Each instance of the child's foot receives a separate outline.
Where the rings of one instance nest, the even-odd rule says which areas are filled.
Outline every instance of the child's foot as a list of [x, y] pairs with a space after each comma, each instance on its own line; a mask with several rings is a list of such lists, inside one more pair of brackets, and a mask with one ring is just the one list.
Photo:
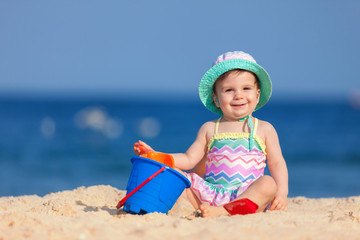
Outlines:
[[200, 209], [204, 218], [209, 218], [223, 216], [227, 216], [230, 214], [221, 206], [219, 207], [207, 205], [208, 204], [202, 204], [201, 206], [200, 204]]

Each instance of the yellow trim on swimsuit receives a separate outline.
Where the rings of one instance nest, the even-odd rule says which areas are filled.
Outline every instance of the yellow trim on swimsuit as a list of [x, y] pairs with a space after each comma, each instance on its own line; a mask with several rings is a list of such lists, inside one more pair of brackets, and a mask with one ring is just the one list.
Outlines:
[[[246, 138], [250, 138], [251, 133], [239, 132], [235, 132], [231, 133], [231, 132], [222, 133], [218, 133], [218, 129], [221, 118], [219, 118], [216, 123], [215, 127], [215, 131], [214, 136], [210, 139], [208, 144], [208, 148], [207, 152], [209, 152], [211, 146], [214, 140], [233, 139]], [[262, 139], [258, 136], [256, 134], [258, 124], [258, 120], [259, 119], [255, 118], [254, 134], [254, 138], [255, 140], [259, 145], [263, 153], [266, 155], [266, 146]]]

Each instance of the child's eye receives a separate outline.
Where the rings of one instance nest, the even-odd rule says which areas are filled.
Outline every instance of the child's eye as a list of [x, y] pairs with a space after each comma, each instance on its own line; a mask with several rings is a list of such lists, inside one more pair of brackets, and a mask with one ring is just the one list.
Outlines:
[[249, 87], [244, 87], [244, 90], [251, 90], [253, 88]]
[[233, 91], [233, 89], [225, 89], [225, 92], [229, 92]]

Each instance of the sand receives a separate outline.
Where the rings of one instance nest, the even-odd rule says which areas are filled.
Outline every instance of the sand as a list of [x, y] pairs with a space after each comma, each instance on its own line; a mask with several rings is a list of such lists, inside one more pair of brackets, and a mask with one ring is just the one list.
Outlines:
[[125, 195], [125, 191], [119, 190], [113, 187], [100, 185], [89, 187], [80, 187], [74, 190], [51, 193], [43, 197], [32, 195], [0, 198], [0, 240], [13, 239], [164, 239], [261, 239], [360, 239], [360, 197], [312, 199], [303, 197], [289, 198], [288, 211], [274, 211], [243, 216], [238, 215], [229, 217], [225, 216], [211, 219], [204, 219], [196, 215], [186, 203], [176, 203], [171, 211], [167, 214], [153, 213], [140, 216], [117, 211], [115, 207], [119, 200]]

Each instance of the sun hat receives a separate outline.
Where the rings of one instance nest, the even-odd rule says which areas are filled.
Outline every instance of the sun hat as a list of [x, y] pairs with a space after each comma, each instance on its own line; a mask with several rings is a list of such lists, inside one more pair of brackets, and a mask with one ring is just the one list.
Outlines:
[[260, 88], [260, 97], [259, 102], [256, 107], [255, 111], [259, 109], [265, 105], [268, 101], [271, 95], [272, 91], [272, 84], [269, 76], [267, 72], [261, 66], [257, 64], [255, 60], [251, 55], [241, 51], [234, 51], [225, 53], [219, 56], [212, 67], [205, 73], [200, 82], [199, 87], [199, 95], [202, 102], [209, 110], [219, 115], [223, 115], [223, 114], [220, 108], [216, 107], [212, 96], [213, 92], [213, 87], [218, 77], [224, 73], [234, 69], [241, 69], [249, 71], [255, 74], [259, 82]]

